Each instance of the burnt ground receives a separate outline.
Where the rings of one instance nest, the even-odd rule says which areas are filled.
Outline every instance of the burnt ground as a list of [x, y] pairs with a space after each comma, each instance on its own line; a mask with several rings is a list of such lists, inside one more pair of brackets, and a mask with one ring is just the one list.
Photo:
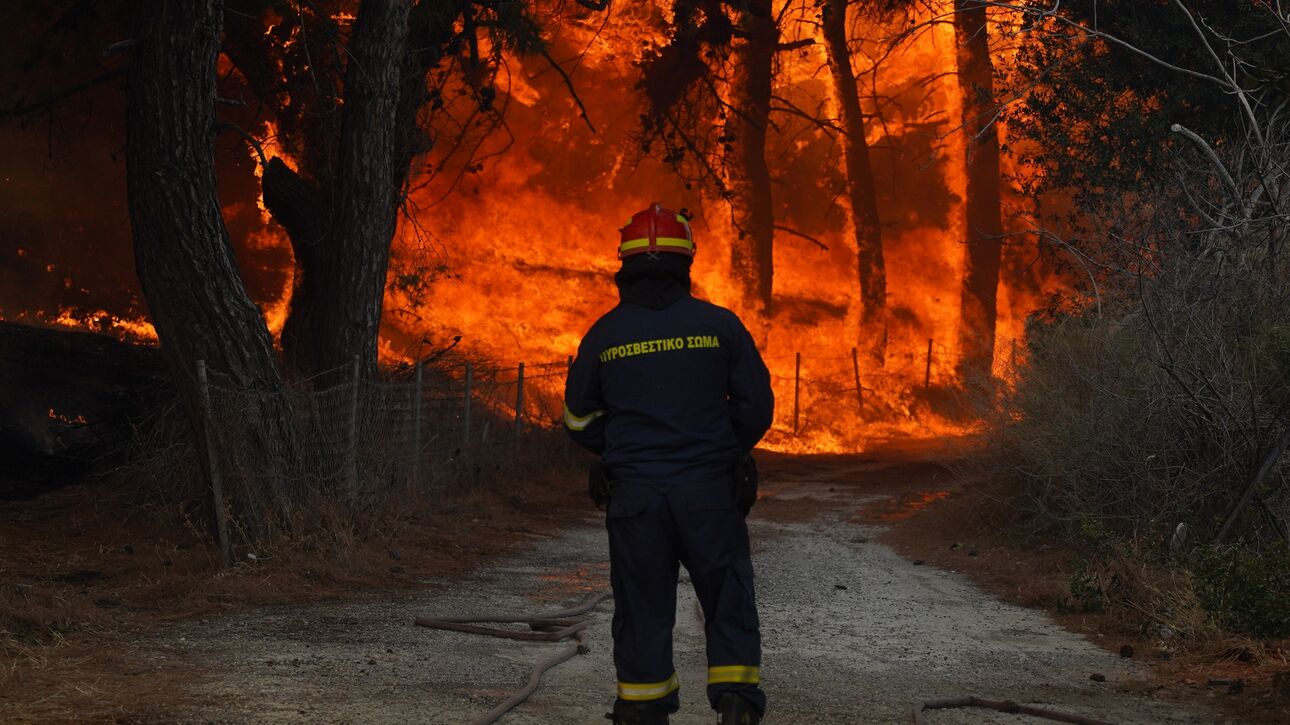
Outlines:
[[[1016, 605], [1015, 581], [1060, 579], [1057, 554], [1009, 548], [943, 512], [959, 510], [970, 495], [960, 477], [942, 464], [953, 452], [932, 443], [902, 444], [855, 456], [764, 456], [764, 496], [751, 517], [758, 591], [765, 643], [764, 682], [772, 702], [767, 723], [908, 722], [911, 706], [918, 701], [967, 695], [1023, 701], [1118, 723], [1275, 722], [1279, 711], [1251, 693], [1241, 696], [1162, 678], [1159, 663], [1147, 657], [1121, 658], [1114, 652], [1118, 639], [1096, 636], [1106, 622], [1075, 620]], [[133, 686], [151, 694], [130, 707], [128, 683], [110, 682], [117, 705], [110, 713], [83, 704], [85, 717], [150, 722], [470, 722], [525, 683], [530, 666], [567, 645], [524, 643], [414, 627], [418, 615], [543, 611], [572, 605], [607, 587], [607, 555], [599, 516], [574, 498], [549, 496], [482, 516], [466, 507], [455, 518], [466, 548], [483, 546], [494, 536], [512, 542], [475, 560], [472, 566], [421, 569], [417, 584], [285, 603], [247, 604], [138, 628], [129, 640], [114, 640], [115, 658], [142, 676]], [[518, 723], [599, 723], [612, 702], [613, 675], [609, 652], [610, 602], [592, 610], [587, 652], [549, 672], [537, 693], [502, 721]], [[702, 695], [702, 633], [693, 596], [683, 584], [675, 640], [684, 706], [674, 723], [711, 722]], [[961, 710], [929, 713], [928, 722], [1028, 722], [1024, 717]], [[29, 720], [75, 719], [29, 708], [11, 711]], [[184, 673], [161, 688], [148, 687], [148, 673]], [[536, 508], [549, 514], [533, 521]]]

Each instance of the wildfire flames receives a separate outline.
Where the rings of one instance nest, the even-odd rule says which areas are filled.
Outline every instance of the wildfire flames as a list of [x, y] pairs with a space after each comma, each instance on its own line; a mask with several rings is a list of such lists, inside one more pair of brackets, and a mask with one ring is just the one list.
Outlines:
[[[549, 54], [566, 69], [596, 131], [587, 127], [565, 82], [541, 56], [508, 57], [497, 105], [505, 107], [505, 127], [483, 139], [473, 155], [415, 169], [394, 249], [381, 341], [382, 356], [390, 363], [415, 359], [460, 335], [463, 349], [507, 363], [564, 361], [596, 318], [618, 301], [612, 281], [618, 228], [631, 213], [653, 201], [691, 209], [698, 252], [694, 267], [695, 294], [742, 312], [730, 268], [731, 245], [737, 238], [726, 202], [688, 184], [658, 159], [642, 152], [637, 138], [644, 101], [635, 89], [643, 55], [663, 42], [669, 11], [664, 3], [615, 3], [606, 14], [591, 12], [558, 24]], [[838, 117], [816, 10], [805, 6], [785, 16], [781, 41], [815, 41], [778, 54], [772, 133], [766, 155], [775, 181], [774, 302], [762, 349], [775, 380], [779, 404], [772, 448], [825, 451], [862, 449], [867, 438], [895, 427], [909, 433], [941, 434], [955, 426], [918, 409], [920, 390], [954, 384], [960, 294], [964, 265], [965, 139], [957, 132], [964, 98], [954, 76], [957, 43], [950, 23], [935, 23], [884, 59], [872, 77], [872, 100], [864, 99], [883, 229], [889, 310], [888, 357], [881, 371], [853, 361], [859, 318], [856, 255], [837, 136], [791, 110], [806, 109], [822, 118]], [[225, 215], [258, 218], [235, 243], [253, 253], [268, 280], [253, 290], [275, 335], [281, 330], [292, 283], [289, 242], [264, 208], [233, 201]], [[998, 304], [996, 373], [1002, 374], [1016, 355], [1026, 316], [1055, 282], [1011, 274], [1008, 257], [1026, 254], [1006, 247]], [[109, 314], [65, 311], [47, 323], [94, 327], [155, 340], [149, 324]], [[267, 154], [295, 162], [276, 144], [271, 122], [256, 129]], [[883, 50], [875, 43], [856, 52], [853, 63], [862, 74]], [[1027, 207], [1005, 189], [1005, 208]], [[860, 38], [891, 33], [876, 29]]]

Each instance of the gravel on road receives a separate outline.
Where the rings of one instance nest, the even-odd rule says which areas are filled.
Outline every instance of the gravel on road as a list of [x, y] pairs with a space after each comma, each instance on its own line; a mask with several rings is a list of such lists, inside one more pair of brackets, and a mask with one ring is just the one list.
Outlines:
[[[875, 541], [876, 527], [853, 522], [859, 509], [885, 496], [865, 487], [866, 464], [804, 465], [796, 475], [779, 466], [768, 488], [814, 505], [816, 513], [801, 520], [766, 520], [755, 511], [751, 517], [757, 590], [764, 641], [763, 682], [770, 704], [766, 723], [909, 723], [912, 705], [925, 700], [970, 695], [1032, 703], [1117, 723], [1224, 722], [1227, 718], [1204, 703], [1155, 696], [1141, 665], [1121, 658], [1056, 625], [1043, 613], [1006, 604], [979, 590], [958, 574], [911, 562]], [[158, 637], [156, 657], [195, 662], [206, 674], [191, 691], [195, 705], [172, 718], [189, 722], [284, 722], [467, 723], [524, 685], [531, 666], [568, 644], [527, 643], [413, 626], [415, 616], [540, 611], [569, 607], [608, 586], [607, 546], [599, 518], [579, 514], [580, 519], [553, 537], [535, 537], [531, 550], [484, 567], [462, 581], [432, 582], [426, 592], [238, 612], [217, 619], [179, 624]], [[611, 600], [589, 613], [588, 652], [550, 671], [534, 696], [503, 719], [502, 723], [604, 723], [615, 693], [610, 634]], [[716, 722], [704, 698], [705, 663], [701, 621], [691, 588], [682, 583], [674, 637], [683, 708], [671, 721], [679, 725]], [[979, 710], [927, 712], [927, 723], [1034, 723], [1034, 719]]]

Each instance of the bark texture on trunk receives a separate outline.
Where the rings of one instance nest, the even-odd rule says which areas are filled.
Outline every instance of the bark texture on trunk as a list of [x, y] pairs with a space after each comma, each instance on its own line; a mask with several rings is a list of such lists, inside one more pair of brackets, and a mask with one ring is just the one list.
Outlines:
[[[314, 11], [301, 13], [298, 21], [304, 37], [327, 40], [302, 57], [294, 45], [284, 61], [293, 64], [286, 76], [275, 70], [275, 51], [260, 24], [241, 22], [230, 28], [223, 47], [259, 99], [289, 98], [285, 105], [271, 107], [278, 125], [278, 137], [297, 167], [273, 158], [261, 178], [266, 208], [288, 233], [297, 266], [289, 314], [282, 339], [286, 360], [294, 372], [323, 387], [338, 380], [320, 375], [359, 356], [370, 369], [375, 357], [375, 324], [383, 301], [384, 277], [401, 190], [415, 158], [431, 148], [431, 139], [418, 122], [418, 114], [427, 102], [426, 73], [444, 59], [443, 50], [458, 30], [453, 26], [467, 0], [366, 0], [354, 31], [344, 48], [339, 46], [340, 30], [331, 19]], [[353, 236], [355, 213], [376, 212], [373, 225], [359, 224], [359, 236]], [[336, 300], [329, 292], [358, 279], [361, 287]], [[382, 285], [371, 284], [381, 266]], [[361, 114], [375, 112], [380, 117], [360, 119]], [[344, 325], [347, 330], [337, 334], [333, 325]], [[361, 339], [365, 331], [374, 335], [370, 340]], [[324, 63], [312, 62], [319, 53]], [[355, 192], [366, 198], [346, 197]], [[343, 105], [333, 98], [344, 95]]]
[[127, 185], [137, 271], [149, 311], [178, 390], [200, 439], [203, 428], [195, 370], [196, 360], [203, 360], [220, 382], [250, 393], [262, 402], [256, 418], [243, 421], [228, 444], [281, 452], [290, 450], [290, 413], [268, 330], [261, 312], [246, 292], [235, 263], [217, 196], [213, 147], [217, 62], [224, 6], [220, 0], [167, 0], [140, 5], [134, 16], [134, 36], [139, 43], [132, 49], [127, 88]]
[[996, 122], [998, 106], [994, 96], [992, 63], [989, 52], [986, 5], [979, 0], [955, 0], [955, 27], [958, 44], [957, 62], [959, 83], [963, 94], [963, 129], [966, 139], [966, 165], [967, 175], [966, 208], [967, 246], [961, 296], [960, 350], [959, 375], [966, 380], [982, 380], [991, 375], [997, 314], [997, 293], [1002, 245], [1001, 188], [998, 135]]
[[857, 345], [872, 365], [883, 366], [887, 341], [886, 281], [883, 242], [876, 193], [856, 79], [851, 64], [851, 55], [847, 44], [846, 23], [847, 0], [827, 0], [823, 13], [823, 31], [830, 68], [839, 102], [839, 111], [844, 131], [842, 141], [847, 177], [847, 186], [854, 227], [861, 307]]
[[[297, 258], [297, 279], [281, 341], [289, 365], [310, 377], [331, 372], [336, 380], [320, 379], [321, 386], [347, 378], [349, 365], [356, 356], [364, 372], [374, 374], [377, 362], [377, 345], [389, 255], [407, 162], [401, 148], [404, 131], [398, 125], [410, 6], [409, 0], [366, 0], [361, 4], [349, 50], [349, 61], [345, 75], [345, 95], [332, 184], [325, 194], [280, 164], [272, 177], [265, 175], [266, 203], [289, 231]], [[309, 210], [319, 200], [324, 207], [316, 212]], [[325, 227], [316, 222], [319, 217], [327, 220]]]
[[731, 105], [733, 109], [727, 123], [733, 138], [727, 155], [726, 166], [733, 219], [738, 238], [732, 241], [732, 272], [740, 290], [743, 309], [757, 318], [759, 327], [764, 327], [772, 311], [774, 225], [770, 174], [765, 154], [771, 91], [772, 63], [778, 40], [778, 31], [773, 14], [770, 0], [746, 0], [739, 8], [737, 24], [741, 37], [735, 44]]

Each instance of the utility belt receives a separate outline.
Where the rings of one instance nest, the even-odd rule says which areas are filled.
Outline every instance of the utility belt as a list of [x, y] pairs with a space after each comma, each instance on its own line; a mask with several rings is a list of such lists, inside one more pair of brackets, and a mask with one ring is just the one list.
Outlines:
[[[732, 465], [732, 489], [735, 505], [746, 515], [757, 501], [759, 476], [755, 460], [750, 453], [742, 453]], [[613, 493], [614, 484], [607, 467], [598, 459], [590, 464], [588, 478], [588, 494], [598, 508], [603, 509], [608, 505]]]

